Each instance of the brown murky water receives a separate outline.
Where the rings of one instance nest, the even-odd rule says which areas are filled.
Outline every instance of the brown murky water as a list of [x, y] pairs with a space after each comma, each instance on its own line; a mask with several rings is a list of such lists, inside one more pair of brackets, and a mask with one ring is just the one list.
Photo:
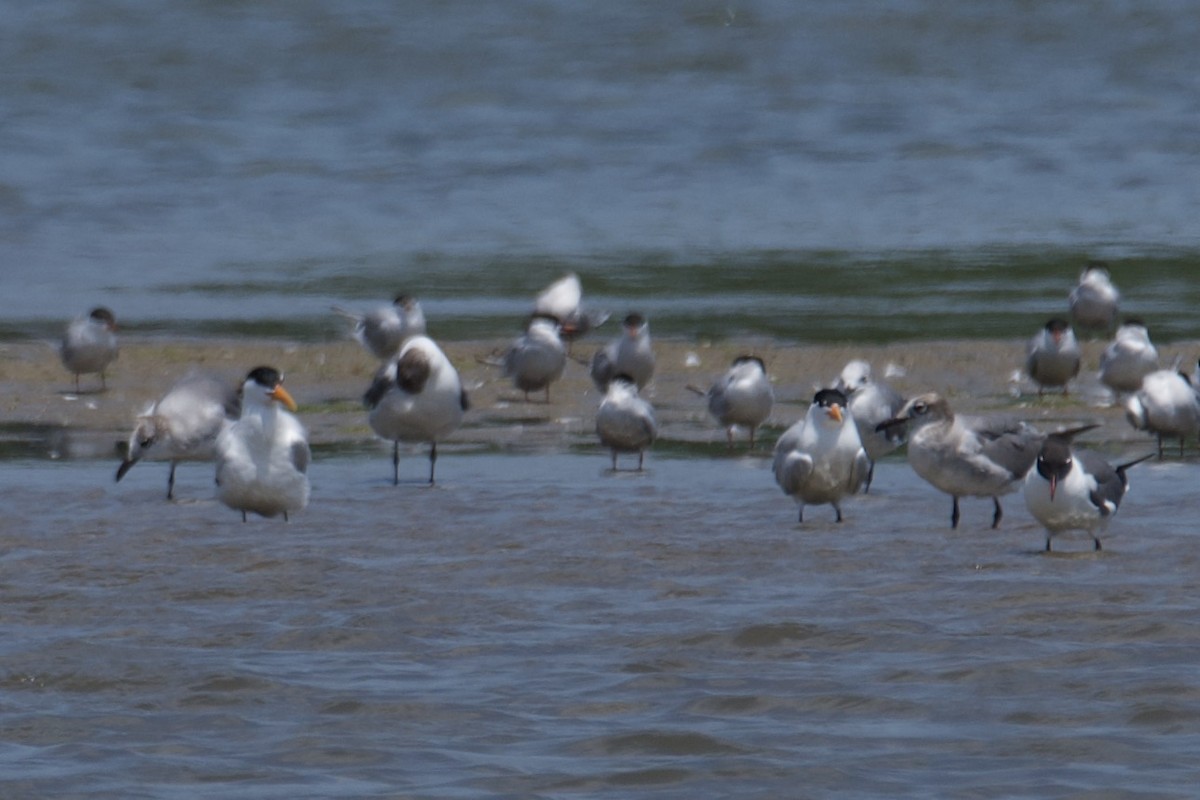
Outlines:
[[[391, 487], [388, 446], [372, 441], [353, 399], [370, 368], [350, 346], [156, 345], [127, 348], [108, 394], [65, 396], [62, 375], [17, 347], [5, 361], [11, 458], [0, 461], [3, 656], [0, 676], [5, 794], [12, 796], [212, 797], [943, 796], [1188, 796], [1199, 778], [1200, 712], [1196, 464], [1190, 459], [1140, 465], [1104, 550], [1041, 555], [1042, 533], [1014, 494], [1001, 530], [990, 531], [990, 503], [965, 500], [963, 527], [948, 530], [949, 500], [918, 480], [901, 458], [881, 463], [872, 494], [849, 502], [841, 526], [824, 507], [811, 509], [803, 526], [771, 479], [766, 452], [731, 454], [684, 384], [704, 384], [727, 363], [728, 351], [663, 342], [654, 392], [665, 432], [644, 473], [611, 474], [590, 433], [592, 404], [583, 367], [572, 367], [550, 406], [524, 404], [479, 361], [497, 344], [451, 345], [477, 400], [468, 425], [441, 453], [438, 487], [423, 487], [424, 452], [414, 450], [402, 463], [402, 486]], [[241, 519], [212, 499], [209, 465], [181, 465], [174, 504], [163, 501], [166, 465], [144, 463], [115, 485], [113, 444], [146, 390], [173, 370], [178, 357], [230, 368], [264, 360], [282, 365], [316, 444], [312, 504], [290, 522]], [[1142, 452], [1147, 444], [1083, 385], [1072, 399], [1012, 397], [1001, 362], [1015, 345], [989, 341], [867, 350], [867, 356], [908, 370], [895, 383], [910, 392], [954, 373], [963, 404], [1010, 409], [1042, 421], [1101, 419], [1093, 440], [1114, 453]], [[800, 400], [849, 355], [844, 348], [764, 348], [784, 400]], [[768, 440], [801, 413], [798, 402], [779, 405]]]

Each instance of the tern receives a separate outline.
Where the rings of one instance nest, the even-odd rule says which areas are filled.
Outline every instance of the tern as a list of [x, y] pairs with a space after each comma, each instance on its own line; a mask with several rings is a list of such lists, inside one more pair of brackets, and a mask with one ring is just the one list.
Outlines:
[[770, 416], [774, 401], [774, 393], [762, 359], [752, 355], [741, 355], [734, 359], [730, 368], [705, 393], [691, 386], [687, 388], [707, 398], [708, 412], [725, 428], [728, 446], [732, 449], [734, 442], [734, 427], [745, 426], [749, 431], [749, 447], [754, 449], [756, 429]]
[[426, 334], [426, 323], [422, 307], [416, 299], [406, 294], [399, 294], [391, 304], [382, 306], [362, 314], [336, 306], [332, 307], [335, 313], [353, 321], [355, 325], [353, 335], [369, 353], [381, 360], [393, 358], [409, 337]]
[[364, 403], [369, 410], [368, 420], [373, 431], [380, 437], [393, 442], [393, 470], [394, 486], [399, 484], [399, 442], [430, 442], [429, 484], [434, 485], [438, 443], [461, 425], [469, 403], [458, 372], [438, 345], [427, 336], [416, 336], [406, 341], [397, 356], [381, 367], [363, 398]]
[[875, 463], [878, 459], [898, 448], [905, 440], [905, 428], [901, 425], [891, 426], [878, 431], [879, 424], [895, 418], [905, 404], [905, 399], [887, 384], [874, 380], [869, 362], [857, 359], [847, 362], [834, 386], [848, 397], [848, 407], [857, 427], [860, 438], [870, 460], [870, 465], [864, 485], [864, 492], [870, 491]]
[[167, 488], [167, 500], [173, 499], [176, 465], [183, 460], [211, 460], [215, 454], [215, 443], [222, 430], [239, 417], [240, 401], [237, 390], [228, 382], [202, 372], [192, 371], [179, 380], [159, 399], [148, 406], [137, 418], [134, 429], [129, 438], [126, 456], [117, 470], [115, 480], [119, 482], [136, 463], [146, 457], [160, 455], [170, 460]]
[[786, 494], [794, 497], [799, 506], [799, 521], [803, 522], [804, 504], [830, 504], [834, 508], [837, 522], [843, 522], [840, 500], [859, 491], [870, 469], [870, 461], [863, 446], [851, 414], [846, 412], [848, 398], [837, 389], [823, 389], [817, 392], [804, 418], [787, 430], [777, 441], [774, 453], [773, 469], [776, 482]]
[[591, 365], [590, 373], [594, 383], [602, 391], [606, 390], [610, 381], [618, 374], [623, 374], [633, 379], [639, 390], [645, 387], [653, 375], [655, 367], [655, 357], [652, 349], [648, 321], [639, 313], [630, 313], [623, 321], [623, 332], [606, 346], [595, 353]]
[[307, 474], [310, 452], [304, 427], [290, 412], [296, 411], [296, 403], [282, 385], [283, 377], [274, 367], [262, 366], [250, 371], [241, 387], [241, 414], [237, 421], [223, 429], [216, 439], [216, 478], [218, 498], [226, 505], [241, 512], [244, 522], [248, 511], [268, 518], [281, 514], [287, 522], [290, 513], [305, 508], [309, 498], [310, 486]]
[[1157, 436], [1158, 456], [1163, 459], [1163, 437], [1174, 436], [1179, 438], [1179, 454], [1183, 457], [1185, 440], [1188, 436], [1196, 436], [1200, 427], [1200, 400], [1194, 387], [1186, 375], [1173, 369], [1161, 369], [1150, 373], [1145, 376], [1139, 389], [1125, 400], [1126, 418], [1135, 429], [1149, 431]]
[[93, 308], [87, 315], [78, 317], [69, 324], [61, 341], [60, 358], [65, 368], [74, 375], [75, 392], [79, 392], [81, 374], [98, 373], [101, 379], [102, 390], [106, 390], [106, 369], [119, 355], [115, 316], [111, 310], [103, 306]]
[[1117, 393], [1130, 393], [1139, 389], [1145, 376], [1158, 369], [1158, 352], [1152, 343], [1147, 329], [1140, 320], [1128, 319], [1118, 328], [1113, 340], [1101, 354], [1099, 373], [1101, 382]]
[[539, 293], [535, 300], [533, 311], [534, 315], [543, 315], [555, 318], [560, 326], [560, 335], [565, 342], [569, 343], [581, 337], [608, 319], [608, 313], [589, 313], [582, 309], [582, 285], [577, 273], [568, 273]]
[[1101, 537], [1119, 507], [1128, 487], [1127, 469], [1152, 457], [1153, 453], [1115, 467], [1098, 454], [1088, 450], [1072, 448], [1071, 435], [1052, 434], [1047, 436], [1038, 455], [1035, 468], [1029, 471], [1024, 483], [1024, 497], [1029, 510], [1047, 530], [1045, 552], [1051, 552], [1051, 539], [1058, 534], [1075, 530], [1085, 531], [1092, 539], [1094, 550], [1101, 551]]
[[1108, 330], [1112, 328], [1117, 317], [1120, 294], [1112, 283], [1107, 266], [1102, 262], [1094, 261], [1088, 263], [1083, 270], [1078, 283], [1069, 294], [1068, 301], [1071, 317], [1075, 324], [1082, 328], [1098, 328]]
[[645, 449], [653, 443], [657, 436], [657, 425], [651, 404], [639, 396], [636, 383], [632, 377], [619, 373], [609, 381], [605, 396], [598, 409], [596, 420], [596, 431], [602, 445], [609, 448], [612, 454], [612, 470], [616, 472], [618, 452], [638, 453], [638, 472], [643, 469]]
[[1007, 419], [990, 419], [955, 414], [947, 400], [937, 393], [926, 393], [910, 399], [896, 417], [877, 426], [880, 431], [907, 422], [909, 429], [907, 452], [909, 463], [917, 474], [936, 488], [953, 496], [951, 527], [956, 529], [960, 518], [959, 499], [965, 496], [992, 497], [994, 505], [992, 528], [998, 527], [1003, 514], [999, 497], [1016, 490], [1034, 463], [1045, 436], [1026, 423]]
[[545, 402], [550, 403], [550, 385], [562, 376], [567, 359], [566, 348], [560, 336], [560, 326], [557, 318], [547, 315], [534, 314], [529, 321], [524, 334], [513, 342], [504, 354], [503, 363], [504, 375], [512, 379], [516, 387], [524, 393], [527, 403], [531, 391], [545, 390]]
[[1039, 395], [1043, 393], [1044, 389], [1061, 387], [1066, 394], [1068, 382], [1079, 374], [1081, 363], [1081, 352], [1074, 333], [1066, 320], [1055, 318], [1048, 321], [1045, 325], [1030, 341], [1027, 348], [1026, 371], [1038, 386]]

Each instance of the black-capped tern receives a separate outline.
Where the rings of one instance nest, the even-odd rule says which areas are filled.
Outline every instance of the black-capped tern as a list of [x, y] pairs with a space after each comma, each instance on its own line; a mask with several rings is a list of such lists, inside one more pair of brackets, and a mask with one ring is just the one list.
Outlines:
[[788, 429], [777, 441], [774, 452], [773, 470], [776, 482], [786, 494], [793, 497], [799, 505], [798, 521], [803, 522], [804, 505], [809, 504], [830, 504], [834, 508], [837, 522], [844, 520], [840, 504], [842, 498], [859, 491], [870, 469], [870, 462], [851, 415], [847, 411], [847, 397], [836, 389], [824, 389], [817, 392], [804, 418]]
[[105, 307], [95, 307], [85, 316], [78, 317], [69, 324], [62, 339], [59, 354], [64, 367], [73, 374], [75, 391], [79, 392], [81, 374], [100, 374], [102, 390], [106, 389], [106, 369], [119, 355], [116, 320], [112, 311]]

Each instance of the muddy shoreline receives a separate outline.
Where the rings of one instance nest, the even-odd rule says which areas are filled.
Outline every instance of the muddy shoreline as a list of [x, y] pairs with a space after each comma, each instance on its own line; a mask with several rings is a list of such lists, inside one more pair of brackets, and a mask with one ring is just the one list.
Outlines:
[[[101, 392], [98, 376], [85, 376], [78, 395], [50, 343], [0, 344], [0, 385], [4, 386], [0, 420], [8, 440], [22, 442], [21, 455], [36, 455], [42, 439], [50, 457], [116, 457], [137, 413], [192, 367], [210, 370], [236, 383], [251, 367], [266, 363], [283, 370], [315, 450], [373, 448], [376, 442], [359, 401], [377, 365], [354, 341], [302, 344], [265, 340], [168, 340], [127, 338]], [[1024, 340], [975, 340], [908, 342], [892, 345], [784, 345], [770, 340], [707, 342], [655, 339], [658, 370], [645, 394], [655, 405], [661, 428], [660, 447], [723, 444], [724, 436], [688, 385], [704, 389], [742, 352], [762, 356], [774, 381], [777, 402], [759, 448], [765, 454], [778, 433], [801, 416], [815, 388], [829, 384], [849, 359], [862, 358], [871, 362], [877, 374], [890, 371], [888, 382], [907, 395], [935, 389], [948, 395], [959, 412], [1009, 412], [1051, 430], [1058, 425], [1098, 422], [1104, 426], [1087, 437], [1093, 445], [1119, 449], [1150, 442], [1149, 436], [1132, 430], [1094, 374], [1104, 342], [1084, 342], [1084, 368], [1068, 396], [1038, 396], [1027, 378], [1014, 381], [1024, 357]], [[551, 402], [526, 402], [494, 363], [508, 339], [443, 342], [443, 347], [460, 372], [473, 404], [464, 426], [447, 445], [526, 449], [585, 447], [594, 444], [593, 419], [600, 396], [589, 380], [586, 361], [603, 340], [579, 341], [562, 380], [551, 388]], [[1161, 349], [1164, 364], [1178, 353], [1190, 361], [1197, 347], [1182, 343]]]

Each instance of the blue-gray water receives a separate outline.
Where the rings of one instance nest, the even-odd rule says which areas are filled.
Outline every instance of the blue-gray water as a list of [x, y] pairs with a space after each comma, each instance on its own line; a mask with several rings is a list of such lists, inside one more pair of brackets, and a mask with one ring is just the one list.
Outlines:
[[[579, 271], [594, 308], [645, 310], [657, 336], [799, 343], [1023, 338], [1057, 312], [1086, 259], [1107, 258], [1126, 301], [1161, 343], [1200, 339], [1196, 209], [1200, 207], [1200, 5], [1181, 2], [606, 3], [0, 2], [6, 34], [0, 38], [0, 340], [54, 337], [66, 319], [99, 302], [113, 307], [129, 337], [243, 336], [278, 341], [344, 338], [330, 303], [367, 306], [403, 290], [420, 296], [437, 337], [488, 340], [512, 334], [536, 291], [567, 270]], [[112, 458], [31, 459], [27, 448], [0, 462], [0, 796], [209, 798], [448, 797], [1190, 797], [1200, 780], [1195, 459], [1140, 465], [1104, 551], [1041, 555], [1042, 533], [1013, 495], [1000, 532], [989, 531], [990, 504], [965, 501], [963, 530], [948, 532], [949, 503], [895, 458], [881, 464], [872, 495], [848, 503], [845, 525], [812, 508], [802, 528], [760, 459], [664, 441], [643, 476], [605, 474], [606, 454], [582, 447], [531, 453], [476, 446], [472, 423], [439, 462], [440, 487], [389, 486], [387, 451], [318, 450], [311, 507], [288, 523], [240, 519], [212, 499], [211, 467], [181, 466], [178, 503], [163, 502], [164, 466], [148, 463], [114, 486]], [[62, 407], [61, 382], [47, 387], [47, 409]], [[1078, 397], [1051, 408], [1092, 414]]]
[[[1182, 0], [1018, 3], [850, 2], [489, 3], [0, 2], [7, 33], [0, 47], [0, 260], [6, 273], [3, 322], [9, 335], [41, 335], [83, 307], [103, 300], [134, 330], [325, 336], [330, 301], [378, 301], [403, 290], [426, 299], [447, 335], [507, 332], [533, 292], [568, 268], [578, 270], [599, 304], [619, 308], [634, 299], [661, 320], [655, 330], [690, 333], [711, 317], [735, 317], [734, 328], [782, 334], [782, 325], [746, 320], [745, 307], [833, 284], [832, 295], [869, 316], [884, 316], [845, 297], [867, 291], [887, 300], [905, 288], [856, 277], [863, 267], [1011, 273], [1006, 305], [1070, 283], [1087, 257], [1113, 258], [1126, 285], [1145, 268], [1161, 279], [1200, 262], [1195, 210], [1200, 206], [1200, 7]], [[921, 281], [912, 290], [932, 312], [956, 309], [954, 292], [933, 291]], [[877, 337], [920, 330], [884, 319], [871, 326]], [[1178, 285], [1154, 296], [1181, 303]], [[737, 276], [735, 295], [721, 276]]]

